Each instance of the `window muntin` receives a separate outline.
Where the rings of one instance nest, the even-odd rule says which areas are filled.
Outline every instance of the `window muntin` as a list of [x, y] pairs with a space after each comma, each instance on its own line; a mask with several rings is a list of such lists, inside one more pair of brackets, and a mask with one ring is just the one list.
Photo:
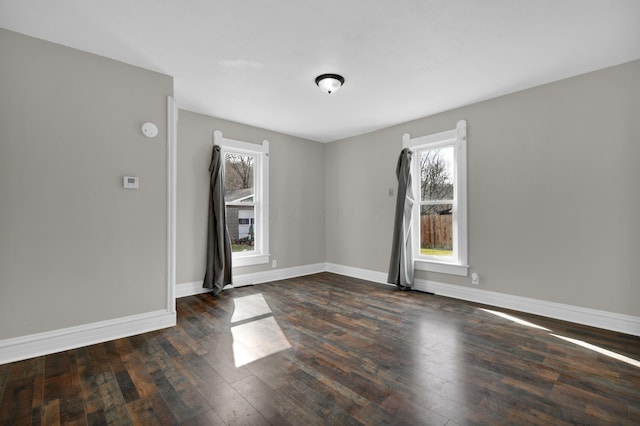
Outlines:
[[214, 142], [220, 145], [224, 161], [225, 189], [225, 201], [227, 221], [227, 226], [232, 244], [233, 266], [244, 266], [256, 264], [269, 263], [269, 227], [268, 196], [269, 144], [266, 140], [259, 144], [250, 143], [223, 138], [220, 131], [214, 131]]
[[456, 129], [412, 139], [408, 133], [403, 136], [403, 147], [410, 148], [413, 152], [412, 160], [413, 192], [417, 201], [414, 205], [412, 219], [415, 269], [467, 276], [468, 270], [467, 260], [466, 161], [466, 122], [462, 119], [457, 125]]

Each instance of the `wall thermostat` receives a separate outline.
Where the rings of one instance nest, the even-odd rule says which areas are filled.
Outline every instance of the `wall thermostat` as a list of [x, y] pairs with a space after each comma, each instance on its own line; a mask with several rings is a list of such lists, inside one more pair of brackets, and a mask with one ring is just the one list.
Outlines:
[[139, 181], [138, 177], [124, 176], [123, 179], [123, 184], [124, 188], [131, 189], [138, 189], [139, 187]]
[[158, 127], [154, 124], [150, 122], [146, 122], [142, 125], [141, 129], [143, 134], [147, 137], [151, 138], [155, 137], [158, 133]]

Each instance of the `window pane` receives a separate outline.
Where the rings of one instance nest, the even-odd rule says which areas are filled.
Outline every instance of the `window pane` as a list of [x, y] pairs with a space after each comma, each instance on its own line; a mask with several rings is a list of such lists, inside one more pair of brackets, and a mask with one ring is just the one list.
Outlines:
[[435, 149], [420, 151], [420, 164], [421, 200], [453, 200], [454, 190], [454, 149], [452, 146]]
[[420, 209], [420, 254], [432, 256], [453, 256], [452, 219], [452, 204], [440, 204], [438, 205], [422, 205]]
[[252, 206], [226, 206], [227, 224], [232, 246], [232, 252], [238, 252], [251, 251], [255, 250], [255, 208]]
[[231, 202], [238, 203], [245, 202], [250, 203], [254, 203], [254, 176], [256, 160], [256, 156], [247, 154], [229, 153], [225, 153], [225, 200], [227, 203]]

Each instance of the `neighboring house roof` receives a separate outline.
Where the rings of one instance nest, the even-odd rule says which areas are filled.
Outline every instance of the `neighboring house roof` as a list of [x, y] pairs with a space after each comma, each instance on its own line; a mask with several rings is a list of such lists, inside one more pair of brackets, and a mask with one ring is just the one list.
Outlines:
[[225, 197], [225, 202], [230, 203], [244, 202], [251, 201], [250, 198], [253, 198], [254, 194], [254, 190], [252, 187], [243, 189], [231, 191], [226, 192]]

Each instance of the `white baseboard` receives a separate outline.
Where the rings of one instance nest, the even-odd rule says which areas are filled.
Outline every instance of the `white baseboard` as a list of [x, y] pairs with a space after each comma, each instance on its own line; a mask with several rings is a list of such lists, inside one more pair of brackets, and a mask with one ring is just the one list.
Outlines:
[[[433, 281], [416, 279], [414, 285], [414, 289], [439, 295], [504, 308], [562, 320], [628, 334], [640, 337], [640, 317], [587, 308], [571, 305], [512, 295]], [[374, 282], [386, 284], [387, 273], [328, 263], [326, 271]]]
[[640, 317], [622, 314], [565, 304], [524, 297], [448, 284], [426, 280], [415, 280], [414, 289], [421, 291], [425, 291], [444, 296], [465, 300], [543, 316], [628, 334], [640, 336]]
[[238, 275], [233, 277], [234, 282], [233, 286], [238, 287], [280, 280], [302, 276], [309, 275], [326, 271], [326, 263], [319, 263], [317, 264], [313, 264], [287, 268], [266, 270], [267, 271]]
[[176, 325], [176, 313], [163, 310], [150, 312], [61, 329], [8, 339], [0, 340], [0, 364], [8, 363], [89, 345], [169, 327]]
[[326, 263], [326, 271], [329, 272], [347, 276], [365, 280], [388, 285], [387, 280], [387, 273], [369, 270], [330, 263]]
[[210, 292], [211, 290], [203, 287], [203, 279], [198, 281], [179, 283], [176, 284], [176, 298], [178, 298]]
[[[291, 278], [318, 273], [326, 271], [326, 263], [313, 264], [294, 267], [268, 270], [261, 272], [233, 275], [233, 288], [234, 288]], [[202, 287], [203, 280], [197, 281], [176, 284], [176, 297], [182, 297], [209, 292], [210, 290]]]

